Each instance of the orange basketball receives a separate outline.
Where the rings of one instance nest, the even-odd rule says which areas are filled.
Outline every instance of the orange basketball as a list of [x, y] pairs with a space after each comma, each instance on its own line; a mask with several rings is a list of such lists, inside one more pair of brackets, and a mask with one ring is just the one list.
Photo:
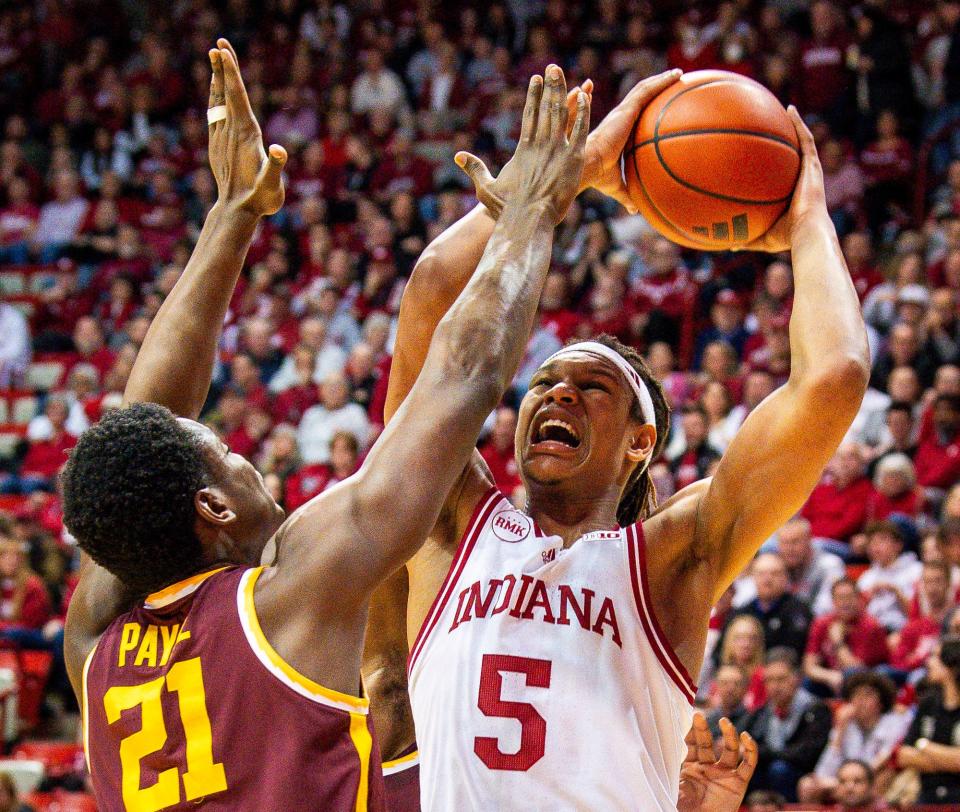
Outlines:
[[800, 149], [795, 129], [778, 98], [757, 82], [729, 71], [691, 71], [655, 98], [639, 117], [623, 154], [625, 179], [630, 196], [646, 219], [663, 235], [681, 245], [703, 250], [725, 250], [746, 244], [765, 233], [788, 206], [800, 169]]

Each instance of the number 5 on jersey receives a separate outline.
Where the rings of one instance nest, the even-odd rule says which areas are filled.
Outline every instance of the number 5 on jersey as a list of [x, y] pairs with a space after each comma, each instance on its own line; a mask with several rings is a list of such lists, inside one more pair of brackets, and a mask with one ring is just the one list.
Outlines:
[[493, 737], [474, 737], [474, 752], [490, 770], [527, 771], [544, 756], [546, 741], [546, 721], [531, 704], [504, 700], [502, 694], [504, 672], [523, 674], [527, 687], [550, 688], [552, 662], [546, 660], [499, 654], [483, 655], [479, 687], [478, 708], [488, 717], [517, 719], [521, 726], [520, 747], [516, 753], [504, 753], [500, 748], [498, 740]]
[[120, 744], [122, 795], [126, 812], [159, 812], [180, 802], [180, 775], [177, 767], [173, 766], [158, 773], [156, 783], [141, 789], [141, 759], [162, 749], [167, 738], [161, 696], [164, 689], [177, 694], [179, 711], [185, 736], [187, 769], [182, 775], [184, 793], [188, 802], [228, 789], [223, 763], [213, 763], [211, 726], [206, 706], [200, 659], [196, 657], [176, 663], [165, 676], [135, 686], [114, 686], [105, 693], [104, 704], [108, 723], [112, 724], [120, 719], [122, 711], [141, 706], [141, 729], [123, 739]]

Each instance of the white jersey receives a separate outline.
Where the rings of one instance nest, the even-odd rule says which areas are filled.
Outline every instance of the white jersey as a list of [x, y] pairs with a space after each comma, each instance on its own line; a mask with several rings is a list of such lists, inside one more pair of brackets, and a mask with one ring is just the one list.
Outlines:
[[529, 516], [515, 509], [500, 493], [492, 489], [480, 502], [461, 542], [447, 577], [411, 651], [409, 685], [421, 759], [421, 801], [424, 812], [459, 810], [676, 810], [680, 768], [687, 751], [683, 740], [692, 722], [695, 687], [661, 631], [652, 612], [646, 573], [642, 526], [586, 534], [566, 550], [560, 537], [543, 535]]

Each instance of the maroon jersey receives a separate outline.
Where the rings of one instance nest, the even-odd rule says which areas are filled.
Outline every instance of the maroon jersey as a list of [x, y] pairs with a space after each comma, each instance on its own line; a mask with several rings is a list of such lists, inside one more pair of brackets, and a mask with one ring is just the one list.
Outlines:
[[384, 795], [378, 748], [374, 740], [367, 700], [329, 690], [304, 677], [282, 660], [263, 635], [254, 607], [253, 591], [262, 568], [228, 567], [193, 576], [148, 597], [143, 604], [113, 621], [85, 662], [83, 680], [84, 743], [95, 793], [101, 810], [139, 812], [175, 810], [322, 810], [326, 812], [384, 811]]
[[415, 743], [411, 748], [398, 758], [392, 761], [384, 762], [382, 766], [386, 797], [386, 804], [388, 812], [420, 812], [419, 761], [419, 754]]

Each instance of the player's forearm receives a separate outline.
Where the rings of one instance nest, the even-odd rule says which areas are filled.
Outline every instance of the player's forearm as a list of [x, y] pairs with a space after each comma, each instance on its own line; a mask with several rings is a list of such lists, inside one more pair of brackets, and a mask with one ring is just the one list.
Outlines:
[[124, 395], [124, 402], [154, 402], [165, 406], [178, 415], [194, 418], [198, 415], [208, 392], [212, 374], [217, 343], [228, 306], [251, 241], [258, 218], [238, 208], [225, 208], [218, 202], [208, 214], [196, 246], [182, 275], [161, 307], [149, 329], [130, 376]]
[[474, 275], [438, 327], [436, 334], [454, 362], [451, 367], [455, 374], [476, 380], [479, 388], [491, 397], [493, 407], [516, 373], [528, 339], [549, 265], [553, 236], [553, 220], [548, 206], [538, 203], [528, 205], [508, 204], [503, 210]]
[[417, 263], [405, 289], [400, 311], [397, 337], [384, 412], [385, 420], [389, 421], [412, 387], [423, 365], [436, 326], [467, 284], [477, 267], [495, 224], [483, 205], [477, 205], [474, 209], [447, 229], [427, 246]]
[[845, 263], [832, 223], [824, 212], [807, 217], [796, 225], [791, 238], [795, 291], [790, 327], [791, 361], [791, 384], [827, 384], [823, 388], [835, 394], [838, 402], [848, 401], [852, 414], [856, 412], [869, 376], [869, 356], [865, 331], [858, 298]]

